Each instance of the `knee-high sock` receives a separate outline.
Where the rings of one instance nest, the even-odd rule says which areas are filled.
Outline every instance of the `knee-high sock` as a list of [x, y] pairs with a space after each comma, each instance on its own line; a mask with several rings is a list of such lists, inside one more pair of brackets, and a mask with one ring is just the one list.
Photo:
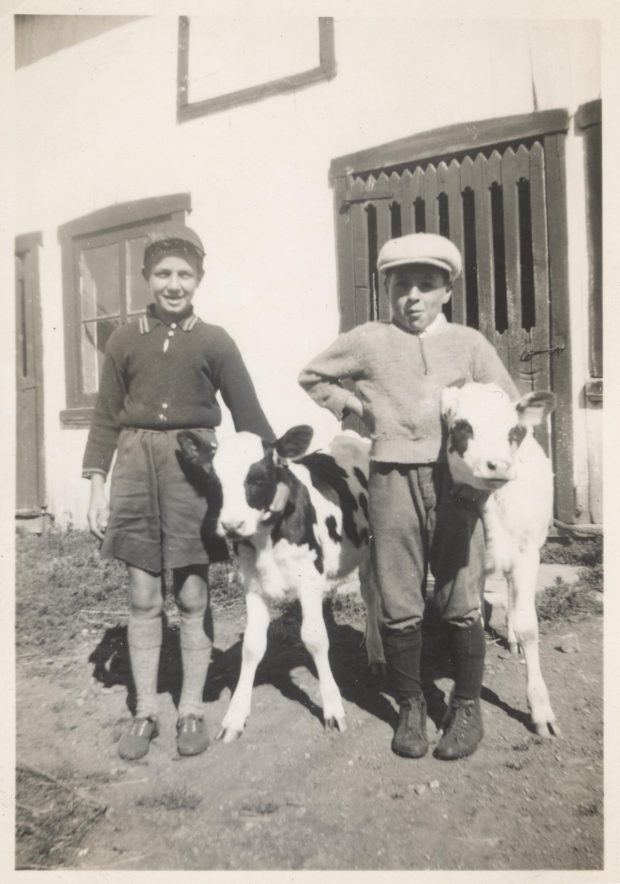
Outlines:
[[204, 714], [203, 695], [207, 673], [211, 658], [212, 644], [210, 639], [205, 630], [204, 622], [205, 618], [203, 613], [197, 616], [181, 612], [180, 621], [180, 638], [183, 673], [183, 679], [182, 692], [179, 704], [179, 717], [193, 714], [200, 717]]
[[131, 668], [137, 696], [137, 716], [142, 717], [156, 716], [158, 711], [157, 690], [157, 679], [162, 640], [162, 619], [160, 615], [154, 618], [140, 618], [130, 615], [128, 622], [128, 640]]
[[450, 644], [454, 665], [454, 676], [455, 680], [454, 697], [458, 699], [477, 699], [480, 695], [484, 671], [485, 649], [484, 627], [480, 619], [470, 626], [462, 628], [450, 624]]
[[384, 629], [383, 634], [383, 639], [387, 668], [388, 682], [398, 703], [415, 696], [420, 696], [422, 692], [420, 678], [420, 664], [422, 640], [421, 629], [417, 628], [400, 631]]

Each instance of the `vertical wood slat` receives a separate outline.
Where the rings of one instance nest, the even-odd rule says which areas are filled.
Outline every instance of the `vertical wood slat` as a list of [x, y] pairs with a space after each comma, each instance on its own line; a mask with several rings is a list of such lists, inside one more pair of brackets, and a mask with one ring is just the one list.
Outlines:
[[423, 176], [422, 193], [425, 204], [425, 222], [426, 232], [435, 233], [439, 233], [439, 216], [438, 197], [437, 174], [434, 164], [429, 164], [424, 171]]
[[[336, 229], [336, 242], [338, 254], [347, 256], [347, 260], [338, 260], [338, 295], [341, 332], [347, 331], [356, 326], [355, 305], [355, 299], [353, 295], [355, 291], [354, 262], [353, 225], [351, 217], [351, 211], [341, 211], [349, 191], [349, 182], [346, 176], [335, 179], [334, 190], [334, 213]], [[351, 414], [343, 422], [344, 427], [362, 434], [363, 428], [362, 423], [359, 418]]]
[[[521, 272], [519, 278], [519, 286], [517, 294], [519, 302], [520, 314], [519, 333], [517, 349], [514, 354], [514, 359], [519, 361], [519, 372], [523, 385], [522, 389], [526, 392], [532, 392], [535, 388], [535, 376], [537, 367], [533, 360], [522, 360], [521, 355], [526, 348], [534, 350], [532, 329], [525, 326], [524, 299], [532, 297], [533, 293], [525, 290], [526, 282], [523, 272]], [[522, 270], [524, 257], [521, 239], [523, 223], [526, 219], [521, 218], [522, 206], [519, 199], [519, 184], [524, 181], [529, 183], [530, 177], [530, 159], [529, 150], [523, 143], [516, 148], [514, 165], [515, 181], [515, 195], [517, 202], [517, 213], [519, 253], [519, 265]]]
[[[460, 165], [456, 160], [452, 160], [448, 166], [444, 163], [440, 163], [438, 167], [438, 187], [448, 196], [449, 237], [459, 249], [460, 253], [464, 255], [464, 241], [462, 203], [460, 175]], [[463, 273], [454, 283], [452, 297], [452, 320], [456, 323], [464, 324], [465, 320], [465, 300], [464, 277]]]
[[400, 202], [401, 208], [401, 220], [402, 234], [406, 235], [414, 232], [414, 211], [413, 207], [414, 199], [414, 188], [413, 175], [407, 168], [400, 177], [401, 185], [401, 198]]
[[[545, 189], [548, 217], [552, 220], [548, 227], [550, 311], [550, 326], [551, 340], [555, 343], [563, 342], [567, 345], [563, 352], [552, 358], [551, 365], [552, 388], [558, 398], [559, 406], [554, 413], [552, 420], [554, 431], [554, 453], [556, 517], [569, 524], [576, 521], [575, 505], [574, 466], [572, 446], [573, 432], [572, 405], [572, 378], [571, 351], [569, 345], [569, 298], [566, 181], [565, 159], [564, 154], [565, 134], [553, 134], [544, 136], [545, 176]], [[583, 519], [587, 521], [589, 514], [583, 513]]]
[[[385, 242], [390, 238], [392, 233], [391, 228], [390, 201], [385, 199], [377, 201], [376, 205], [377, 217], [377, 254]], [[383, 280], [379, 274], [375, 272], [374, 275], [377, 289], [378, 319], [383, 320], [389, 319], [390, 310], [386, 292], [383, 284]], [[384, 192], [389, 189], [390, 183], [386, 175], [382, 174], [378, 180], [378, 188]]]
[[424, 174], [421, 168], [417, 166], [414, 172], [411, 181], [411, 191], [410, 195], [411, 205], [413, 232], [418, 232], [417, 226], [415, 222], [415, 209], [414, 205], [417, 199], [423, 198]]
[[494, 340], [496, 324], [495, 317], [492, 228], [490, 193], [488, 189], [486, 170], [487, 162], [486, 158], [482, 153], [478, 153], [474, 162], [473, 171], [475, 214], [476, 250], [476, 260], [478, 291], [478, 301], [479, 329], [490, 341]]
[[[535, 323], [531, 335], [531, 350], [543, 350], [550, 347], [549, 309], [549, 283], [547, 213], [545, 194], [544, 155], [541, 143], [537, 142], [530, 148], [530, 192], [533, 260]], [[534, 389], [547, 390], [551, 389], [550, 359], [557, 358], [544, 353], [534, 357]]]
[[507, 148], [502, 157], [502, 178], [504, 233], [506, 268], [507, 309], [508, 317], [508, 345], [509, 371], [519, 390], [523, 394], [529, 392], [529, 381], [521, 370], [519, 355], [526, 343], [521, 326], [521, 303], [520, 298], [521, 286], [519, 224], [517, 189], [517, 158], [512, 148]]
[[[368, 236], [367, 211], [363, 202], [354, 202], [349, 209], [353, 252], [354, 278], [354, 292], [355, 326], [369, 320], [370, 293], [371, 289], [368, 271]], [[366, 184], [359, 178], [354, 181], [350, 191], [354, 198], [366, 195]]]
[[[473, 163], [471, 156], [467, 156], [461, 161], [460, 168], [460, 179], [461, 201], [463, 201], [463, 193], [467, 190], [474, 191]], [[467, 315], [467, 299], [468, 295], [465, 271], [465, 267], [468, 257], [465, 247], [465, 218], [463, 221], [463, 236], [460, 248], [463, 259], [463, 272], [462, 276], [463, 298], [463, 310], [462, 319], [456, 321], [466, 324], [469, 318]]]
[[[377, 210], [377, 256], [382, 245], [392, 236], [392, 219], [390, 213], [390, 200], [377, 200], [376, 206]], [[377, 319], [386, 320], [390, 318], [390, 306], [383, 282], [383, 274], [375, 273], [376, 284], [377, 288], [377, 301], [379, 308]], [[379, 184], [382, 189], [387, 189], [389, 182], [384, 174], [379, 179]]]
[[350, 211], [341, 211], [347, 196], [348, 184], [346, 176], [335, 179], [334, 188], [334, 211], [337, 255], [345, 257], [337, 261], [338, 271], [338, 300], [341, 332], [347, 331], [355, 327], [355, 306], [352, 294], [354, 290], [352, 228], [350, 216]]
[[494, 345], [505, 366], [509, 368], [509, 357], [508, 353], [509, 341], [508, 330], [498, 331], [497, 326], [497, 319], [496, 302], [497, 294], [495, 288], [495, 253], [493, 241], [493, 221], [491, 209], [491, 190], [494, 185], [501, 186], [502, 179], [501, 166], [501, 154], [495, 149], [488, 158], [485, 168], [485, 183], [488, 191], [491, 232], [491, 243], [493, 259], [493, 299], [494, 321], [493, 336], [489, 339]]

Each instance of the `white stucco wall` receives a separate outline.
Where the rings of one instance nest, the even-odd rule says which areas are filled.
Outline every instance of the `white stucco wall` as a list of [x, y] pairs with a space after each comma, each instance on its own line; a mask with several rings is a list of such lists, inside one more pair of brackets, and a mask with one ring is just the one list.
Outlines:
[[[86, 431], [61, 428], [58, 413], [65, 407], [61, 261], [56, 231], [61, 224], [111, 204], [184, 191], [190, 192], [194, 209], [189, 222], [201, 233], [208, 251], [206, 275], [196, 300], [197, 313], [228, 328], [242, 349], [267, 412], [278, 432], [297, 422], [312, 422], [320, 438], [337, 427], [330, 415], [317, 409], [295, 384], [299, 367], [337, 334], [336, 267], [332, 197], [327, 172], [334, 157], [444, 125], [534, 111], [532, 73], [535, 79], [538, 108], [567, 107], [572, 114], [580, 103], [600, 97], [597, 25], [589, 22], [451, 21], [368, 19], [336, 19], [335, 38], [338, 75], [331, 81], [177, 125], [176, 119], [177, 18], [163, 16], [137, 20], [19, 69], [16, 79], [18, 190], [16, 232], [42, 231], [41, 268], [44, 335], [45, 421], [49, 504], [57, 519], [83, 525], [88, 484], [78, 477]], [[567, 152], [572, 336], [575, 396], [583, 385], [587, 366], [587, 287], [581, 143], [570, 131]], [[586, 419], [576, 407], [575, 449], [577, 482], [586, 488], [588, 472]]]

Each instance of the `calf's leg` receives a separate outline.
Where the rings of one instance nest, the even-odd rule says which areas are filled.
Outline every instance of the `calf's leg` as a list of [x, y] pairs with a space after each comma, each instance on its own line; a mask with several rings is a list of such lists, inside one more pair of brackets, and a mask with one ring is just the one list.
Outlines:
[[267, 633], [270, 617], [269, 609], [266, 601], [262, 595], [250, 587], [246, 596], [246, 605], [247, 619], [242, 648], [242, 664], [238, 682], [227, 711], [216, 739], [231, 742], [241, 736], [251, 709], [251, 696], [256, 670], [265, 653], [267, 645]]
[[340, 692], [332, 674], [328, 657], [329, 642], [322, 611], [322, 586], [315, 582], [305, 583], [299, 590], [299, 597], [302, 609], [302, 617], [301, 638], [313, 658], [318, 674], [325, 726], [330, 730], [337, 729], [342, 732], [346, 729], [345, 713]]
[[539, 559], [538, 549], [532, 548], [518, 554], [515, 558], [512, 570], [506, 575], [509, 585], [509, 598], [511, 602], [508, 612], [508, 633], [510, 642], [517, 642], [521, 649], [525, 658], [527, 683], [526, 693], [533, 724], [538, 734], [545, 737], [560, 734], [558, 728], [540, 666], [538, 636], [538, 624], [535, 605], [535, 596]]

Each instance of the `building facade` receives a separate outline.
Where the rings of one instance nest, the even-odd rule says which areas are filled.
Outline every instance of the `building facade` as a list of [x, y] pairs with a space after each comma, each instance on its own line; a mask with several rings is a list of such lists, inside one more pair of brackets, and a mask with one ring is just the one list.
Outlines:
[[84, 526], [89, 484], [81, 478], [81, 461], [105, 343], [115, 326], [138, 318], [147, 301], [140, 270], [145, 231], [170, 218], [185, 220], [199, 232], [207, 248], [206, 273], [194, 303], [200, 316], [226, 328], [240, 345], [265, 409], [277, 433], [301, 422], [313, 424], [318, 441], [337, 428], [332, 416], [314, 406], [295, 383], [300, 367], [344, 329], [370, 318], [386, 317], [385, 297], [374, 268], [377, 251], [387, 237], [420, 229], [445, 233], [460, 244], [466, 268], [448, 309], [453, 320], [476, 326], [495, 344], [520, 389], [553, 389], [560, 402], [546, 441], [556, 469], [557, 523], [586, 527], [601, 524], [601, 108], [598, 23], [591, 21], [453, 21], [370, 19], [212, 20], [194, 17], [16, 16], [17, 207], [16, 250], [17, 518], [28, 522], [47, 512], [61, 525]]

